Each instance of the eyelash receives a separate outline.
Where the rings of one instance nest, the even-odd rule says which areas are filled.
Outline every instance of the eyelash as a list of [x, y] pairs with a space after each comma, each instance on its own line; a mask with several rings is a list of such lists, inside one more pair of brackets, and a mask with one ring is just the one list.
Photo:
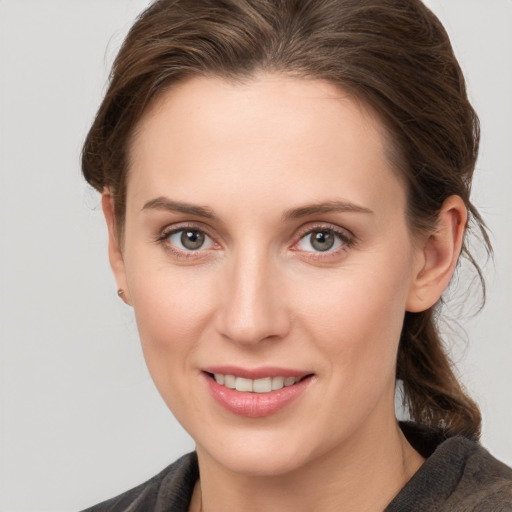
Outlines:
[[[317, 260], [321, 260], [336, 256], [355, 245], [356, 239], [352, 233], [345, 229], [335, 227], [331, 225], [321, 224], [313, 226], [309, 225], [299, 232], [297, 241], [292, 244], [291, 251], [301, 251], [296, 248], [299, 243], [314, 233], [321, 233], [332, 234], [341, 242], [341, 246], [333, 250], [319, 251], [303, 251], [308, 255], [305, 257]], [[214, 240], [207, 230], [202, 227], [192, 224], [185, 224], [183, 225], [175, 226], [164, 228], [160, 234], [156, 237], [155, 241], [163, 246], [179, 258], [200, 258], [205, 256], [202, 253], [205, 249], [189, 250], [178, 249], [169, 242], [169, 238], [173, 235], [188, 230], [201, 233], [208, 237], [216, 248], [221, 247]]]
[[315, 233], [324, 233], [333, 235], [341, 241], [341, 246], [333, 250], [329, 249], [325, 251], [304, 251], [307, 256], [305, 257], [320, 261], [338, 256], [356, 244], [356, 238], [352, 233], [345, 229], [336, 227], [332, 225], [321, 224], [313, 225], [314, 226], [309, 225], [299, 232], [297, 241], [292, 246], [292, 250], [297, 251], [301, 249], [294, 249], [300, 242]]
[[164, 246], [164, 248], [172, 253], [179, 258], [199, 258], [203, 256], [201, 249], [195, 250], [182, 250], [177, 248], [170, 243], [169, 239], [172, 235], [183, 232], [188, 230], [201, 233], [207, 236], [215, 246], [220, 247], [213, 239], [213, 237], [209, 235], [208, 231], [202, 227], [192, 224], [185, 224], [183, 225], [175, 226], [164, 228], [160, 234], [156, 238], [156, 242]]

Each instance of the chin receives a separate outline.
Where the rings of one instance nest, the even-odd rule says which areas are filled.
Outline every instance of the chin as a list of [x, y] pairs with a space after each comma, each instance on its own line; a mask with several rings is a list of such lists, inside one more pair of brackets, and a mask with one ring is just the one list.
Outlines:
[[219, 458], [217, 462], [233, 473], [249, 477], [279, 477], [293, 472], [305, 465], [307, 458], [302, 454], [297, 453], [290, 456], [290, 454], [276, 451], [270, 454], [260, 449], [249, 452], [245, 451], [241, 453], [237, 452], [219, 454]]
[[205, 445], [197, 445], [197, 450], [200, 458], [205, 457], [222, 466], [229, 471], [240, 475], [256, 477], [273, 477], [286, 475], [307, 465], [315, 456], [314, 446], [309, 446], [305, 439], [295, 439], [287, 433], [275, 433], [254, 431], [244, 435], [230, 436], [229, 440], [219, 443], [209, 443]]

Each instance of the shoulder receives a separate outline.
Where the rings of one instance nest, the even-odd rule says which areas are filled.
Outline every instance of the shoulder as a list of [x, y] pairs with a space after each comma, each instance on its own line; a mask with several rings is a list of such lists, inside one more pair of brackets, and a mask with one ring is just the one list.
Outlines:
[[413, 446], [427, 458], [423, 465], [387, 508], [386, 512], [396, 512], [409, 510], [463, 512], [512, 512], [512, 469], [496, 459], [475, 440], [460, 436], [446, 437], [443, 432], [413, 427], [413, 432], [406, 427], [404, 432]]
[[189, 453], [179, 459], [152, 478], [146, 482], [118, 496], [86, 509], [82, 512], [149, 512], [158, 510], [160, 512], [187, 512], [194, 486], [198, 478], [198, 470], [197, 457], [195, 453]]
[[466, 510], [474, 512], [485, 512], [491, 510], [495, 512], [512, 512], [512, 469], [495, 458], [477, 442], [461, 438], [453, 438], [445, 443], [453, 444], [456, 452], [467, 455], [462, 457], [464, 462], [460, 470], [461, 476], [452, 494], [446, 501], [446, 506], [453, 506], [452, 510]]

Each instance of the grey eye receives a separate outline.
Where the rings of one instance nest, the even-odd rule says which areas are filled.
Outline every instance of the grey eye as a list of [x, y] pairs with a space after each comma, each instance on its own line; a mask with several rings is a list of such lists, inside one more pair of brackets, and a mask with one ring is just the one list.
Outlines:
[[204, 245], [205, 236], [202, 232], [196, 231], [184, 230], [181, 235], [180, 240], [184, 247], [190, 250], [196, 250], [202, 247], [203, 243]]
[[334, 234], [331, 232], [323, 231], [318, 232], [314, 232], [310, 234], [310, 243], [313, 248], [318, 251], [324, 252], [330, 249], [334, 246], [336, 240]]
[[208, 248], [212, 243], [210, 238], [206, 234], [199, 230], [193, 229], [181, 229], [171, 234], [168, 238], [169, 242], [180, 250], [189, 251], [195, 251]]
[[343, 236], [331, 229], [318, 229], [306, 233], [301, 239], [298, 244], [298, 248], [303, 251], [310, 252], [325, 252], [335, 250], [347, 243]]

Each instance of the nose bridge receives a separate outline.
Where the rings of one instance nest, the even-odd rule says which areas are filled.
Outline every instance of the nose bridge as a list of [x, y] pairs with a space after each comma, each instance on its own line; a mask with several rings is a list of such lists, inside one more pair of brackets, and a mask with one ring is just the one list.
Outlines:
[[233, 253], [229, 263], [224, 290], [225, 294], [220, 315], [220, 330], [222, 334], [238, 344], [254, 344], [269, 338], [282, 337], [287, 331], [289, 327], [289, 321], [282, 295], [282, 290], [278, 289], [279, 284], [277, 263], [271, 257], [267, 249], [259, 247], [248, 246]]

